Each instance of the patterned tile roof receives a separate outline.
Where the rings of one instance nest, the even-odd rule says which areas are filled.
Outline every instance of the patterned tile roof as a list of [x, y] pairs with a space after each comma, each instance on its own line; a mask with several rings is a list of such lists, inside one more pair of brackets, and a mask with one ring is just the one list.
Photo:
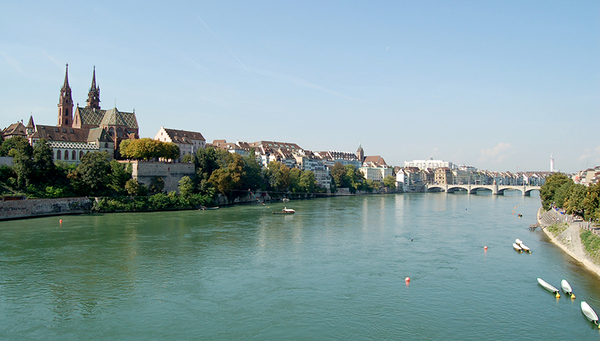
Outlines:
[[107, 110], [87, 108], [88, 107], [77, 107], [75, 115], [80, 117], [81, 125], [93, 125], [97, 126], [104, 125], [119, 125], [137, 129], [138, 125], [135, 112], [122, 112], [115, 108]]
[[106, 110], [101, 110], [89, 108], [81, 107], [77, 107], [75, 115], [79, 117], [82, 125], [94, 125], [99, 126], [103, 120]]
[[36, 126], [36, 131], [33, 136], [34, 139], [45, 139], [50, 142], [54, 141], [63, 142], [78, 142], [85, 143], [99, 140], [103, 142], [113, 142], [112, 138], [108, 135], [104, 129], [100, 128], [86, 129], [82, 129], [66, 127], [49, 126], [41, 125]]
[[174, 143], [185, 144], [193, 144], [192, 140], [201, 141], [205, 141], [205, 139], [201, 133], [181, 130], [170, 129], [164, 128], [164, 129]]

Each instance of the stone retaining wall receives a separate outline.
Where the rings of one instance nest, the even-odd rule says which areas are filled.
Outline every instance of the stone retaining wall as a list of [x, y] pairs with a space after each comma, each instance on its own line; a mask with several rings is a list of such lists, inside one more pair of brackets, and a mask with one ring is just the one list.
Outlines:
[[88, 198], [68, 198], [46, 199], [35, 199], [8, 201], [0, 202], [0, 220], [56, 215], [73, 214], [89, 213], [92, 207], [92, 201]]

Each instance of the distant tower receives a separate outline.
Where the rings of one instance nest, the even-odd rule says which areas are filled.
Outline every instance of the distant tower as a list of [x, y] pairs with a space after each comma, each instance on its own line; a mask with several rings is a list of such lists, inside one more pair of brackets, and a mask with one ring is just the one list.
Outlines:
[[63, 127], [70, 127], [72, 123], [73, 119], [73, 103], [71, 89], [68, 82], [68, 64], [66, 64], [66, 70], [64, 83], [61, 91], [58, 106], [59, 110], [58, 115], [58, 126]]
[[357, 150], [356, 155], [360, 162], [362, 163], [364, 160], [364, 151], [361, 145], [362, 144], [359, 144], [359, 148]]
[[550, 172], [555, 172], [554, 165], [554, 160], [552, 154], [550, 157]]
[[99, 86], [96, 86], [95, 67], [94, 65], [92, 82], [91, 87], [88, 93], [87, 105], [86, 108], [90, 108], [100, 110], [100, 91]]
[[32, 135], [35, 131], [35, 126], [34, 121], [32, 115], [31, 115], [28, 123], [26, 127], [26, 132], [28, 136]]

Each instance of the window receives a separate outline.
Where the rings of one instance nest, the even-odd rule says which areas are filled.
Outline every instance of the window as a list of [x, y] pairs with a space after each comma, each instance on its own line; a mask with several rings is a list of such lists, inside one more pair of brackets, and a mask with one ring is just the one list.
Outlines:
[[69, 150], [65, 150], [64, 153], [64, 160], [68, 160], [68, 154], [69, 156], [68, 151]]
[[76, 160], [76, 152], [74, 149], [72, 152], [72, 160]]
[[57, 160], [61, 160], [61, 150], [57, 150], [56, 157]]
[[83, 151], [80, 151], [79, 154], [79, 159], [81, 160], [82, 159], [84, 154]]

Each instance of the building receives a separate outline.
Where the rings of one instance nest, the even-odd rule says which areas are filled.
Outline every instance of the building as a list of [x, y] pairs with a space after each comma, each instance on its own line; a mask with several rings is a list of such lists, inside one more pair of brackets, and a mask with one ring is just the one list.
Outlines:
[[23, 128], [26, 136], [32, 145], [40, 139], [46, 139], [53, 150], [54, 159], [76, 164], [85, 153], [92, 151], [107, 151], [111, 159], [118, 156], [118, 146], [121, 140], [138, 138], [139, 131], [135, 112], [120, 112], [116, 107], [108, 110], [104, 110], [100, 108], [99, 86], [96, 85], [95, 66], [93, 72], [91, 88], [88, 93], [87, 103], [85, 107], [76, 106], [75, 111], [72, 96], [72, 92], [68, 79], [68, 65], [67, 63], [63, 86], [61, 87], [58, 105], [58, 126], [35, 125], [32, 116], [25, 127], [22, 123], [7, 127], [3, 132], [3, 136], [23, 136]]
[[175, 144], [179, 147], [180, 151], [180, 160], [185, 155], [190, 154], [194, 154], [197, 150], [201, 148], [205, 148], [206, 143], [205, 139], [202, 134], [198, 132], [186, 131], [182, 130], [168, 129], [161, 126], [161, 127], [153, 139], [165, 142], [170, 142]]
[[453, 179], [453, 174], [451, 169], [447, 167], [440, 167], [435, 170], [434, 175], [434, 180], [435, 184], [441, 185], [444, 184], [452, 184], [453, 182], [452, 177]]
[[415, 167], [420, 169], [424, 169], [428, 168], [435, 169], [442, 167], [447, 167], [445, 168], [453, 169], [457, 167], [451, 162], [444, 161], [442, 160], [436, 160], [430, 159], [428, 160], [421, 160], [405, 161], [404, 163], [404, 167]]
[[[362, 165], [359, 169], [367, 179], [380, 182], [383, 182], [383, 179], [387, 176], [393, 176], [393, 169], [388, 166], [384, 159], [380, 156], [365, 156]], [[359, 151], [362, 150], [359, 146]]]

